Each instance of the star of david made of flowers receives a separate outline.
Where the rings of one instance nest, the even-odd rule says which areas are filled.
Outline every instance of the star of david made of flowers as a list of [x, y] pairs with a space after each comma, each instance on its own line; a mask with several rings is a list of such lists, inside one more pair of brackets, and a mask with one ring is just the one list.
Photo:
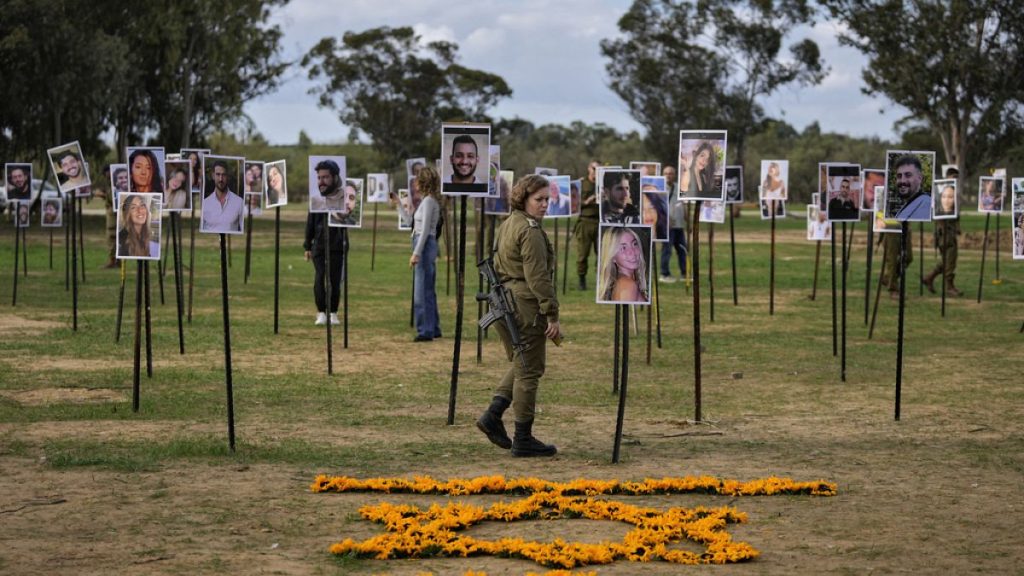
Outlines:
[[[425, 510], [415, 506], [383, 503], [361, 507], [360, 513], [365, 519], [383, 524], [387, 532], [360, 542], [346, 539], [330, 547], [333, 554], [381, 559], [404, 558], [489, 556], [526, 558], [547, 567], [563, 568], [610, 563], [620, 560], [645, 562], [656, 561], [684, 564], [732, 563], [753, 560], [760, 553], [745, 542], [734, 542], [726, 529], [727, 524], [747, 521], [747, 515], [731, 507], [653, 509], [595, 497], [604, 494], [625, 495], [699, 493], [742, 495], [798, 494], [829, 496], [836, 494], [836, 485], [824, 481], [796, 482], [782, 477], [744, 482], [705, 477], [650, 479], [640, 482], [586, 480], [558, 483], [531, 478], [506, 480], [500, 476], [438, 482], [426, 477], [357, 480], [353, 478], [318, 476], [311, 487], [314, 492], [374, 491], [378, 492], [462, 495], [481, 494], [526, 495], [520, 500], [496, 503], [487, 508], [461, 502], [433, 505]], [[561, 518], [579, 518], [620, 521], [634, 526], [620, 542], [589, 544], [559, 540], [545, 543], [513, 538], [486, 541], [459, 532], [486, 521], [552, 520]], [[685, 540], [705, 546], [701, 553], [669, 547]]]

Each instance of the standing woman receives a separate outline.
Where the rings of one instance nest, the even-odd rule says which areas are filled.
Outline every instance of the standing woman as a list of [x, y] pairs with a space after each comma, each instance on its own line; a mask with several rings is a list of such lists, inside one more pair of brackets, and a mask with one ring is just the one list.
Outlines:
[[[513, 212], [496, 233], [495, 269], [500, 280], [512, 294], [516, 307], [515, 316], [522, 346], [520, 351], [513, 351], [511, 337], [503, 323], [495, 324], [512, 365], [497, 386], [491, 405], [477, 421], [477, 426], [491, 442], [505, 449], [511, 448], [512, 455], [517, 457], [552, 456], [557, 452], [556, 447], [537, 440], [532, 434], [538, 383], [545, 370], [546, 354], [546, 340], [560, 338], [557, 294], [552, 280], [556, 263], [554, 250], [541, 224], [547, 210], [550, 197], [548, 181], [540, 175], [527, 175], [514, 186], [509, 199]], [[502, 420], [502, 414], [511, 404], [515, 419], [515, 436], [510, 440]]]
[[126, 257], [160, 259], [160, 247], [158, 242], [153, 239], [150, 224], [150, 212], [149, 201], [145, 198], [134, 194], [130, 195], [126, 194], [119, 212], [120, 223], [118, 235], [118, 256]]
[[440, 179], [436, 170], [429, 166], [423, 166], [415, 178], [416, 185], [422, 195], [422, 199], [413, 216], [412, 253], [409, 261], [410, 267], [414, 269], [414, 313], [417, 335], [414, 342], [428, 342], [440, 337], [441, 333], [435, 286], [436, 282], [436, 260], [438, 253], [436, 233], [440, 212], [439, 194], [440, 188]]

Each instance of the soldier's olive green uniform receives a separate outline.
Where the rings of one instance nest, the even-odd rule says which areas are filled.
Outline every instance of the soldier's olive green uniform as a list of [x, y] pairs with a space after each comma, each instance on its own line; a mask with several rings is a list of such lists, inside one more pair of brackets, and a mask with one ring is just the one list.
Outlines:
[[[900, 255], [900, 247], [902, 234], [890, 233], [883, 233], [883, 242], [885, 265], [883, 272], [883, 281], [889, 288], [891, 292], [899, 290], [899, 286], [898, 282], [899, 276], [897, 265]], [[906, 269], [913, 260], [913, 234], [911, 233], [908, 239], [906, 260], [903, 267]]]
[[538, 383], [545, 370], [546, 330], [548, 321], [558, 321], [558, 303], [555, 287], [552, 279], [556, 264], [554, 249], [540, 223], [521, 210], [515, 210], [496, 233], [495, 269], [500, 279], [513, 295], [516, 307], [516, 320], [524, 349], [522, 353], [525, 366], [513, 352], [511, 338], [503, 323], [496, 324], [512, 366], [502, 379], [496, 390], [496, 395], [511, 400], [516, 422], [533, 421]]
[[955, 274], [958, 256], [958, 236], [960, 232], [959, 218], [946, 220], [935, 220], [935, 229], [934, 233], [935, 245], [941, 256], [935, 267], [932, 275], [942, 275], [947, 282], [951, 282]]
[[[595, 197], [596, 193], [595, 183], [584, 177], [581, 187], [581, 196], [580, 213], [575, 232], [577, 248], [577, 274], [581, 277], [585, 277], [588, 272], [588, 258], [591, 252], [597, 253], [597, 247], [599, 212], [599, 207]], [[593, 202], [587, 203], [588, 198], [594, 198]]]

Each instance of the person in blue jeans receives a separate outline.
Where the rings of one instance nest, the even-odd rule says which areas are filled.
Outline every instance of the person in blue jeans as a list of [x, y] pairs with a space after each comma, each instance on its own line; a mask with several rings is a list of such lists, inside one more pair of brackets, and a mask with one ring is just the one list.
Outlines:
[[440, 179], [436, 170], [429, 166], [424, 166], [416, 178], [416, 183], [422, 199], [413, 216], [412, 253], [409, 263], [414, 270], [414, 316], [417, 333], [414, 342], [428, 342], [441, 336], [440, 324], [435, 286], [436, 282], [436, 259], [438, 254], [437, 231], [440, 214], [439, 194], [440, 190]]
[[669, 192], [669, 237], [668, 242], [662, 244], [660, 260], [660, 281], [664, 283], [672, 283], [676, 281], [672, 276], [670, 267], [673, 248], [678, 260], [681, 278], [685, 278], [686, 272], [686, 256], [687, 248], [685, 228], [686, 219], [684, 205], [678, 198], [678, 191], [676, 187], [676, 169], [671, 166], [667, 166], [661, 171], [666, 180], [666, 188]]

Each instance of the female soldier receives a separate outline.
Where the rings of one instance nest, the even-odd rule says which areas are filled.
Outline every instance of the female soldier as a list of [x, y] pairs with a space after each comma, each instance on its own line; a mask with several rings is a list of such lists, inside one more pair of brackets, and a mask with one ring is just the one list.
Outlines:
[[[510, 336], [503, 324], [496, 324], [512, 366], [497, 386], [492, 403], [477, 422], [477, 426], [491, 442], [505, 449], [511, 448], [513, 457], [555, 456], [557, 447], [538, 441], [532, 434], [538, 383], [545, 370], [546, 338], [556, 339], [560, 337], [557, 294], [552, 279], [556, 263], [554, 251], [541, 223], [547, 211], [550, 196], [548, 180], [538, 175], [527, 175], [514, 186], [509, 199], [513, 212], [496, 233], [495, 269], [499, 278], [512, 294], [516, 307], [516, 320], [523, 350], [514, 352]], [[515, 418], [514, 438], [509, 439], [501, 416], [511, 404]]]

